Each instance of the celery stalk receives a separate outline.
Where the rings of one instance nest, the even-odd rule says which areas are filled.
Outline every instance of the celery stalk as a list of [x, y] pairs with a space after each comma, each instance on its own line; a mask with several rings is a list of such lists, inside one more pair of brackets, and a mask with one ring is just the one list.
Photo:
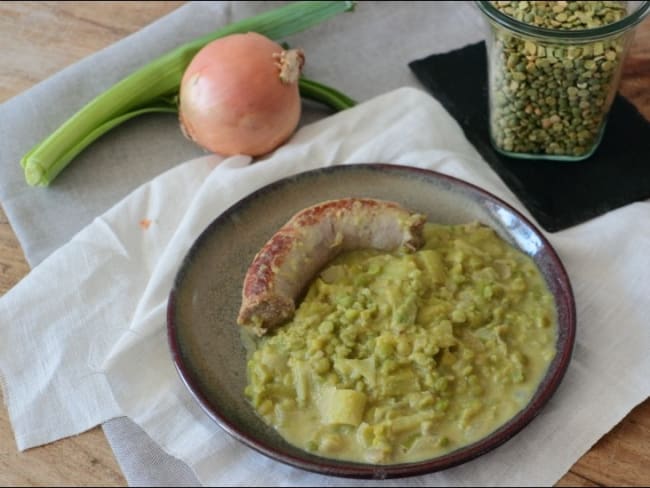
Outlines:
[[206, 44], [213, 40], [230, 34], [254, 31], [276, 40], [299, 32], [352, 8], [355, 3], [348, 1], [305, 1], [293, 3], [232, 24], [184, 45], [152, 61], [114, 85], [91, 101], [65, 122], [52, 134], [32, 148], [21, 160], [27, 183], [33, 186], [48, 186], [78, 153], [103, 134], [117, 125], [135, 116], [148, 112], [173, 111], [174, 107], [167, 102], [161, 102], [162, 98], [175, 96], [178, 92], [184, 71], [196, 53]]
[[342, 93], [332, 88], [312, 80], [302, 77], [299, 79], [299, 85], [301, 96], [327, 105], [336, 110], [342, 110], [350, 108], [356, 104], [356, 102]]
[[[23, 165], [26, 179], [31, 185], [47, 186], [38, 182], [51, 182], [67, 165], [70, 161], [86, 147], [111, 129], [136, 116], [148, 113], [178, 113], [177, 105], [162, 104], [141, 108], [115, 117], [96, 127], [91, 128], [74, 140], [70, 140], [71, 145], [64, 156], [54, 160], [45, 168], [40, 164], [37, 165], [33, 164], [35, 160], [33, 153], [39, 155], [38, 151], [42, 151], [42, 145], [37, 145], [22, 158], [21, 163], [28, 161]], [[34, 170], [38, 173], [33, 174]]]

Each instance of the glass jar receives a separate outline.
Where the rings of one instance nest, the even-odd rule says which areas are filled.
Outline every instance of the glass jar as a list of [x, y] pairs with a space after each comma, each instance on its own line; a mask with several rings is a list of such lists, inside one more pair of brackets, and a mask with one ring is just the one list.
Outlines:
[[[576, 30], [560, 30], [556, 28], [540, 27], [524, 21], [534, 19], [528, 10], [534, 2], [501, 2], [479, 1], [477, 5], [489, 22], [490, 28], [487, 45], [490, 122], [490, 135], [494, 149], [505, 155], [518, 158], [576, 161], [588, 158], [597, 148], [604, 132], [608, 113], [618, 88], [624, 60], [633, 36], [633, 28], [650, 12], [650, 2], [589, 2], [593, 5], [624, 4], [627, 12], [620, 20], [604, 25]], [[573, 2], [553, 2], [550, 8], [554, 15], [551, 25], [571, 25], [577, 16]], [[522, 21], [501, 11], [495, 4], [502, 8], [522, 9], [516, 13]]]

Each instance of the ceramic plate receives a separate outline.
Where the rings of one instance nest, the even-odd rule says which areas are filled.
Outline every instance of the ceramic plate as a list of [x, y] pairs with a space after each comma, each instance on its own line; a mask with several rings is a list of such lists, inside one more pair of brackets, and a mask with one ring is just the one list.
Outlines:
[[[361, 164], [330, 167], [307, 172], [281, 180], [259, 190], [240, 201], [213, 221], [197, 239], [180, 267], [168, 303], [168, 337], [174, 363], [183, 381], [206, 413], [227, 432], [252, 448], [278, 461], [303, 469], [329, 475], [365, 478], [380, 478], [409, 476], [442, 470], [475, 458], [505, 442], [520, 431], [535, 417], [557, 388], [569, 363], [575, 338], [575, 306], [569, 279], [559, 258], [549, 243], [531, 222], [500, 199], [473, 185], [435, 172], [409, 167], [378, 164]], [[243, 395], [246, 382], [246, 356], [236, 319], [241, 302], [241, 289], [244, 276], [254, 256], [266, 241], [296, 212], [321, 201], [345, 197], [365, 197], [392, 200], [427, 216], [429, 221], [446, 224], [456, 224], [477, 220], [492, 227], [507, 241], [531, 257], [540, 269], [555, 299], [559, 327], [557, 353], [536, 393], [526, 408], [499, 429], [480, 441], [434, 459], [406, 464], [380, 466], [333, 460], [314, 455], [290, 445], [260, 419]]]

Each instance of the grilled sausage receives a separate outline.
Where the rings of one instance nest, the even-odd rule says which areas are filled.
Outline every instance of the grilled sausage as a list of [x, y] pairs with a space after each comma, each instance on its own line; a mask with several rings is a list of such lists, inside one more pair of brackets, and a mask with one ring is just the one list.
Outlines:
[[240, 325], [250, 327], [259, 335], [291, 318], [295, 311], [295, 301], [320, 269], [340, 252], [354, 249], [369, 248], [391, 251], [401, 248], [413, 252], [423, 244], [422, 231], [425, 217], [402, 207], [397, 203], [373, 199], [345, 198], [338, 200], [326, 201], [305, 209], [293, 216], [258, 252], [248, 270], [244, 280], [241, 306], [237, 320]]

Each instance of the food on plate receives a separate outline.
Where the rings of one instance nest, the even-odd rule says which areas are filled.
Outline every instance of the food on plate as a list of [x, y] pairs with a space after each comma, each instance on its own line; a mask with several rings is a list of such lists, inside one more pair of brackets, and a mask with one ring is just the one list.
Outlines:
[[[244, 392], [260, 416], [293, 445], [325, 457], [375, 464], [405, 463], [433, 458], [480, 440], [508, 421], [529, 403], [555, 354], [558, 329], [554, 301], [540, 272], [531, 259], [505, 242], [490, 228], [481, 224], [443, 225], [428, 223], [423, 225], [423, 246], [405, 246], [405, 233], [395, 250], [361, 249], [361, 245], [337, 255], [317, 274], [291, 320], [257, 340], [247, 364], [248, 384]], [[292, 271], [296, 283], [302, 269]], [[390, 247], [399, 242], [395, 234]], [[281, 238], [276, 247], [284, 250]], [[307, 237], [316, 235], [310, 228]]]
[[422, 229], [425, 219], [422, 215], [412, 212], [393, 202], [366, 198], [345, 198], [323, 202], [305, 209], [293, 216], [263, 247], [256, 255], [245, 276], [242, 294], [242, 303], [237, 320], [239, 324], [250, 328], [260, 335], [291, 318], [295, 310], [295, 301], [317, 272], [329, 261], [341, 252], [356, 249], [369, 248], [387, 251], [400, 249], [411, 252], [422, 244]]

